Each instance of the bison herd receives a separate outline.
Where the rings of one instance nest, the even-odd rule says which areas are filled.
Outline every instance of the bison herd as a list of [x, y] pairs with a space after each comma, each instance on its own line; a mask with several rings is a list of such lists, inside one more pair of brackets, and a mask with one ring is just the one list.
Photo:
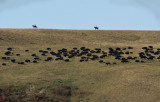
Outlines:
[[[65, 48], [60, 49], [55, 51], [51, 48], [47, 48], [43, 50], [38, 50], [37, 53], [30, 53], [30, 50], [24, 50], [23, 54], [26, 53], [28, 53], [30, 57], [30, 59], [28, 59], [25, 57], [21, 56], [21, 54], [17, 53], [14, 52], [16, 51], [12, 49], [14, 48], [7, 48], [7, 50], [1, 58], [3, 60], [1, 64], [2, 66], [6, 66], [8, 63], [9, 62], [16, 64], [23, 65], [31, 63], [37, 63], [44, 62], [63, 61], [67, 63], [75, 60], [72, 58], [78, 58], [79, 62], [83, 62], [94, 61], [108, 65], [115, 65], [123, 63], [145, 63], [153, 61], [159, 61], [160, 59], [160, 48], [156, 49], [151, 46], [146, 47], [142, 47], [141, 52], [136, 53], [132, 52], [134, 51], [134, 48], [130, 46], [129, 47], [121, 48], [119, 47], [115, 48], [111, 48], [111, 47], [106, 50], [102, 50], [101, 48], [90, 49], [86, 47], [79, 47], [81, 48], [74, 47], [73, 49], [69, 50]], [[18, 59], [23, 59], [23, 61], [19, 61]], [[19, 58], [22, 57], [24, 58]]]

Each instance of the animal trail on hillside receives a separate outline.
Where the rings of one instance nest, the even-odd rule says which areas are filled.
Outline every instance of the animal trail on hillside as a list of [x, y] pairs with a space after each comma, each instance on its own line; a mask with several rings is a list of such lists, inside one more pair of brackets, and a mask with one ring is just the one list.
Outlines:
[[36, 64], [40, 63], [49, 62], [63, 61], [67, 63], [71, 62], [76, 61], [75, 58], [77, 58], [81, 64], [83, 62], [94, 61], [102, 64], [111, 65], [115, 65], [125, 63], [150, 63], [151, 61], [155, 61], [160, 62], [160, 48], [155, 49], [153, 46], [143, 47], [142, 46], [142, 51], [138, 53], [134, 53], [134, 48], [130, 46], [129, 47], [119, 48], [121, 47], [113, 48], [108, 48], [108, 50], [103, 50], [100, 48], [90, 49], [86, 47], [79, 47], [81, 48], [74, 47], [73, 49], [69, 50], [65, 48], [64, 48], [57, 50], [52, 50], [52, 48], [48, 48], [41, 50], [36, 51], [36, 53], [31, 53], [29, 49], [24, 50], [23, 53], [17, 53], [15, 52], [17, 51], [10, 47], [11, 48], [7, 48], [7, 51], [1, 56], [1, 60], [3, 60], [3, 63], [0, 64], [3, 66], [9, 65], [9, 63], [12, 63], [22, 65], [33, 63]]

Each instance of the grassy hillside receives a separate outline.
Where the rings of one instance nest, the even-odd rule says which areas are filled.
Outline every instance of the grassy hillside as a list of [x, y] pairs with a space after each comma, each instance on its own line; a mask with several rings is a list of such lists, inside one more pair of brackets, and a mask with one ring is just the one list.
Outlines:
[[[16, 100], [18, 102], [26, 101], [59, 102], [106, 102], [160, 102], [160, 64], [158, 48], [160, 48], [160, 31], [111, 31], [99, 30], [95, 31], [89, 30], [62, 30], [40, 29], [0, 29], [0, 97], [0, 101], [4, 102], [8, 100], [11, 102]], [[63, 56], [63, 60], [56, 60], [57, 57], [49, 53], [52, 52], [58, 53], [58, 50], [62, 50], [64, 47], [68, 51], [77, 51], [84, 52], [80, 49], [85, 46], [85, 49], [89, 49], [88, 53], [81, 56], [75, 55], [74, 57], [70, 58]], [[136, 59], [128, 59], [127, 62], [121, 62], [122, 60], [115, 59], [115, 52], [112, 56], [109, 52], [111, 48], [116, 51], [117, 47], [121, 49], [117, 52], [123, 52], [121, 59], [131, 57]], [[140, 58], [139, 54], [141, 52], [147, 54], [144, 56], [154, 56], [153, 59]], [[92, 53], [92, 55], [88, 57], [87, 55], [91, 50], [98, 51], [94, 48], [101, 49], [101, 51]], [[144, 51], [143, 47], [147, 47], [149, 49], [149, 53]], [[104, 52], [106, 52], [107, 57], [101, 58], [99, 57], [106, 54]], [[85, 57], [84, 61], [80, 62], [81, 57]], [[93, 55], [99, 56], [93, 60]], [[49, 57], [53, 59], [44, 61]], [[30, 62], [25, 62], [25, 60], [30, 60]], [[4, 54], [9, 51], [8, 55]], [[43, 51], [47, 51], [44, 55]], [[103, 63], [98, 61], [103, 60]], [[141, 61], [136, 63], [136, 60]], [[37, 56], [30, 56], [34, 54]], [[70, 60], [68, 63], [66, 59]], [[127, 51], [130, 54], [126, 54]], [[32, 61], [38, 61], [35, 63]], [[33, 59], [38, 58], [40, 59]]]

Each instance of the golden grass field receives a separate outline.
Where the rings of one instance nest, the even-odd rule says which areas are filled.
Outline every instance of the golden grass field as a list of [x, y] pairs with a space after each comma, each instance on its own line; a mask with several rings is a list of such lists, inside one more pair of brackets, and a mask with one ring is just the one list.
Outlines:
[[[155, 52], [160, 46], [160, 31], [125, 31], [87, 30], [63, 30], [41, 29], [0, 29], [0, 102], [68, 102], [160, 102], [160, 60], [156, 59], [150, 60], [145, 60], [144, 59], [145, 63], [139, 63], [132, 61], [128, 63], [122, 63], [111, 56], [104, 59], [107, 62], [116, 62], [117, 64], [106, 65], [105, 63], [98, 63], [99, 60], [80, 62], [80, 57], [74, 57], [70, 59], [70, 62], [60, 61], [56, 61], [54, 56], [52, 60], [47, 62], [43, 61], [48, 57], [52, 57], [52, 55], [48, 54], [45, 56], [40, 56], [39, 50], [46, 50], [46, 48], [51, 48], [51, 51], [55, 51], [65, 48], [71, 50], [76, 46], [79, 50], [82, 46], [90, 49], [101, 48], [102, 50], [107, 52], [109, 48], [122, 48], [133, 47], [133, 49], [127, 49], [127, 51], [131, 51], [134, 53], [130, 56], [134, 56], [138, 57], [138, 53], [143, 51], [142, 47], [153, 46]], [[12, 48], [12, 55], [8, 55], [12, 59], [16, 59], [17, 62], [23, 62], [27, 59], [33, 60], [32, 54], [36, 54], [41, 60], [38, 60], [38, 63], [26, 63], [22, 64], [12, 63], [10, 60], [2, 59], [2, 57], [9, 57], [3, 53], [8, 52], [7, 48]], [[28, 48], [29, 52], [25, 52]], [[16, 56], [16, 54], [20, 54], [20, 56]], [[129, 55], [124, 55], [122, 56], [126, 57]], [[2, 65], [4, 63], [7, 65]], [[98, 56], [101, 54], [97, 54]]]

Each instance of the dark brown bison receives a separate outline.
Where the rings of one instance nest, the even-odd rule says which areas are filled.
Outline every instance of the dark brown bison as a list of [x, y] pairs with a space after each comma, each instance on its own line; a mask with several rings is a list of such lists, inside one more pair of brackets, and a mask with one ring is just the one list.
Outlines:
[[97, 30], [100, 28], [96, 26], [94, 27], [96, 31]]

